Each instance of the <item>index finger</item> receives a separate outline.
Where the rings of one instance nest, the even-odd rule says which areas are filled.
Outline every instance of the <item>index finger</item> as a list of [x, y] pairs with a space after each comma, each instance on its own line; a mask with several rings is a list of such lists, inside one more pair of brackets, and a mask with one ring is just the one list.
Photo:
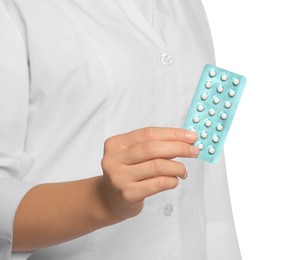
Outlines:
[[146, 127], [123, 134], [117, 136], [115, 137], [121, 140], [116, 140], [121, 142], [121, 144], [127, 148], [142, 142], [161, 140], [162, 141], [180, 141], [188, 143], [195, 143], [198, 137], [195, 131], [185, 130], [180, 128], [160, 127]]

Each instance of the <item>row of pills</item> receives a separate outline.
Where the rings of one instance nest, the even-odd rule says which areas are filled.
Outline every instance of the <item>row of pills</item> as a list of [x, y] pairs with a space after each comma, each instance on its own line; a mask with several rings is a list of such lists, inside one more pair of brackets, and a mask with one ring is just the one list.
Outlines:
[[[217, 96], [213, 96], [213, 103], [215, 104], [219, 104], [220, 102], [220, 98]], [[208, 99], [208, 95], [205, 91], [201, 96], [201, 100], [205, 101], [206, 100]], [[230, 97], [234, 97], [236, 93], [235, 92], [235, 91], [231, 89], [228, 94]]]
[[[220, 132], [222, 131], [224, 127], [223, 124], [219, 123], [217, 123], [216, 128], [216, 130]], [[205, 121], [204, 125], [208, 128], [211, 127], [212, 123], [212, 121], [210, 120], [205, 120]], [[196, 123], [200, 122], [200, 119], [196, 116], [194, 119], [195, 122], [196, 120]]]
[[[224, 82], [228, 80], [228, 78], [227, 74], [223, 73], [220, 78], [222, 82], [223, 81]], [[212, 78], [214, 78], [217, 74], [216, 70], [210, 70], [209, 75]], [[234, 86], [240, 85], [239, 84], [240, 82], [238, 78], [234, 78], [232, 82]]]
[[[209, 154], [213, 155], [213, 153], [214, 155], [216, 150], [213, 146], [209, 146], [208, 149]], [[204, 144], [201, 142], [200, 141], [197, 145], [197, 147], [201, 150], [205, 149], [204, 148]]]
[[[198, 104], [197, 109], [198, 112], [200, 112], [204, 111], [205, 107], [203, 104]], [[227, 109], [229, 109], [231, 106], [232, 105], [230, 101], [225, 101], [224, 103], [224, 107]], [[214, 108], [212, 108], [209, 110], [209, 114], [211, 115], [215, 115], [214, 110], [215, 112]], [[217, 98], [215, 101], [214, 99], [214, 104], [217, 104], [221, 101], [219, 100], [218, 102]]]

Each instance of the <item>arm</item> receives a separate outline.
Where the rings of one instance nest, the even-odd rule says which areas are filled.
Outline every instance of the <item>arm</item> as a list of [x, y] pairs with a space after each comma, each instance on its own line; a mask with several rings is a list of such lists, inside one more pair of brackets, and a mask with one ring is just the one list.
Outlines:
[[108, 212], [100, 196], [100, 188], [101, 177], [92, 178], [76, 181], [60, 183], [41, 184], [31, 189], [22, 200], [17, 210], [14, 221], [13, 240], [13, 251], [21, 251], [34, 250], [43, 247], [56, 244], [70, 240], [93, 231], [101, 227], [115, 223], [119, 220]]
[[16, 213], [14, 224], [14, 232], [13, 249], [22, 251], [35, 249], [64, 242], [86, 234], [102, 227], [116, 223], [137, 215], [142, 210], [144, 199], [161, 191], [175, 188], [178, 184], [177, 177], [185, 178], [186, 172], [185, 166], [170, 159], [177, 157], [197, 157], [198, 149], [191, 145], [197, 138], [194, 132], [171, 128], [156, 128], [152, 127], [137, 130], [110, 138], [105, 142], [104, 157], [102, 162], [103, 176], [71, 182], [48, 184], [43, 184], [35, 187], [28, 192], [20, 204]]

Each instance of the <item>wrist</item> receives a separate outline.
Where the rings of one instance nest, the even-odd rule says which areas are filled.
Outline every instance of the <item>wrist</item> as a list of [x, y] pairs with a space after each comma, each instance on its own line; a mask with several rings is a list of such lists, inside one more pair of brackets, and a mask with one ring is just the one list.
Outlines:
[[106, 226], [112, 225], [119, 222], [123, 221], [124, 219], [114, 214], [108, 204], [107, 194], [105, 191], [103, 184], [103, 176], [98, 176], [96, 179], [95, 188], [96, 192], [95, 201], [93, 208], [93, 217], [98, 226], [97, 228], [100, 228]]

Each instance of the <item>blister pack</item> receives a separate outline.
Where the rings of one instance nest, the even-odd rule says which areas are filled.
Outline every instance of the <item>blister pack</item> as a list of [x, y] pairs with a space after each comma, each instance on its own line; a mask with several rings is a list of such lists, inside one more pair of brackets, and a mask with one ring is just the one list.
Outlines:
[[216, 163], [220, 157], [225, 141], [233, 119], [243, 90], [246, 83], [246, 78], [240, 75], [209, 64], [206, 64], [202, 73], [184, 123], [184, 129], [197, 131], [198, 139], [194, 145], [198, 147], [200, 151], [198, 158], [212, 163]]

